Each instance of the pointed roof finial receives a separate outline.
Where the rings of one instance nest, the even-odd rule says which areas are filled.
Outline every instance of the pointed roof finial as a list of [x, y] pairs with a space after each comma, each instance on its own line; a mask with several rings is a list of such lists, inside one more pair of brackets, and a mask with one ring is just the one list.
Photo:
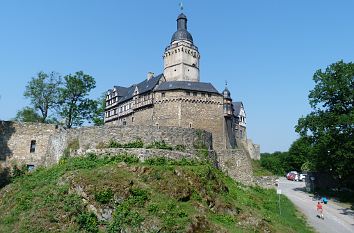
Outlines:
[[184, 8], [183, 7], [183, 3], [181, 2], [179, 3], [180, 11], [182, 12]]
[[225, 81], [225, 85], [227, 88], [228, 83], [226, 79]]

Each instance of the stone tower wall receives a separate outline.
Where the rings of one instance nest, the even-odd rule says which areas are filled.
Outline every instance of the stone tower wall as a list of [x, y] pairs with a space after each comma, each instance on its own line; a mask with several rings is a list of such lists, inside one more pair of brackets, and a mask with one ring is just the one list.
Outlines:
[[213, 135], [213, 149], [218, 150], [229, 148], [230, 142], [226, 140], [226, 133], [225, 120], [223, 116], [223, 100], [222, 96], [213, 94], [211, 97], [205, 96], [201, 96], [201, 93], [194, 97], [192, 91], [190, 96], [187, 96], [186, 91], [168, 91], [163, 98], [160, 92], [155, 94], [154, 117], [155, 122], [162, 126], [166, 125], [170, 125], [178, 127], [189, 128], [202, 129], [212, 133]]
[[164, 53], [163, 57], [164, 61], [164, 75], [167, 81], [188, 81], [199, 82], [200, 78], [199, 77], [199, 61], [200, 55], [196, 48], [193, 48], [189, 43], [185, 42], [177, 42], [171, 45], [168, 50]]

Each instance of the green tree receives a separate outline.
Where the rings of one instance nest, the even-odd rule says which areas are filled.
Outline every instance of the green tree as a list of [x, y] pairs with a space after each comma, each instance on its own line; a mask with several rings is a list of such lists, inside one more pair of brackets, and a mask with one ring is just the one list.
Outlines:
[[43, 122], [43, 118], [33, 109], [29, 107], [22, 108], [24, 109], [18, 111], [14, 120], [20, 122]]
[[282, 152], [276, 151], [278, 152], [270, 153], [262, 153], [261, 156], [260, 162], [262, 167], [263, 167], [274, 174], [279, 175], [284, 175], [285, 172], [291, 170], [291, 168], [288, 168], [286, 164], [288, 153], [286, 152]]
[[289, 168], [297, 171], [302, 171], [303, 169], [302, 168], [303, 164], [307, 163], [308, 164], [311, 157], [312, 149], [311, 139], [308, 137], [300, 137], [300, 138], [293, 142], [289, 149], [287, 161], [288, 161], [287, 164]]
[[92, 118], [94, 125], [98, 126], [99, 125], [103, 125], [104, 123], [104, 118], [106, 103], [106, 93], [103, 93], [100, 98], [99, 97], [96, 101], [97, 105], [97, 108], [96, 111], [94, 112], [93, 119]]
[[[41, 122], [47, 122], [47, 118], [50, 110], [55, 107], [55, 106], [58, 101], [58, 93], [59, 95], [58, 89], [61, 83], [61, 77], [57, 73], [53, 72], [47, 74], [43, 72], [38, 72], [37, 77], [33, 77], [26, 87], [24, 94], [25, 97], [29, 99], [34, 110], [35, 111], [39, 111], [41, 114]], [[25, 109], [27, 110], [21, 113], [29, 113], [29, 109]]]
[[311, 160], [317, 170], [327, 172], [338, 178], [344, 182], [354, 176], [354, 142], [353, 138], [354, 116], [353, 106], [354, 98], [354, 63], [346, 63], [340, 61], [327, 67], [325, 71], [321, 70], [316, 71], [313, 77], [315, 84], [314, 89], [310, 91], [309, 98], [309, 102], [313, 110], [310, 114], [304, 117], [300, 118], [296, 127], [296, 131], [302, 136], [307, 136], [313, 143]]
[[68, 128], [75, 126], [79, 126], [83, 124], [85, 120], [91, 122], [92, 119], [97, 108], [97, 102], [94, 100], [88, 98], [89, 93], [95, 86], [95, 81], [93, 77], [84, 73], [80, 71], [72, 75], [65, 75], [64, 80], [63, 86], [60, 90], [59, 113], [65, 121], [64, 125]]

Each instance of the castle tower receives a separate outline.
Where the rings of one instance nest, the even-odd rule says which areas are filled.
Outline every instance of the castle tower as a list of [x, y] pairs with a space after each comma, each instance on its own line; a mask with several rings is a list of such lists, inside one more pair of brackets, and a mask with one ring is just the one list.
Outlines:
[[167, 81], [184, 81], [199, 82], [199, 63], [200, 55], [197, 47], [193, 43], [193, 39], [191, 34], [187, 30], [187, 18], [182, 12], [177, 19], [177, 31], [173, 34], [170, 45], [166, 47], [163, 57], [164, 61], [164, 75]]

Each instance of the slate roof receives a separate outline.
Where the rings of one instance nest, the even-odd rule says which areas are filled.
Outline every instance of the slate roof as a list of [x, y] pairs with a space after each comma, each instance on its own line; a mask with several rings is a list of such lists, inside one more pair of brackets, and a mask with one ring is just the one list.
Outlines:
[[220, 94], [211, 83], [196, 82], [182, 81], [171, 81], [169, 82], [165, 82], [161, 84], [157, 87], [156, 91], [178, 90], [185, 90], [196, 91], [212, 93]]
[[119, 92], [119, 96], [122, 96], [119, 100], [118, 103], [121, 103], [131, 99], [132, 97], [133, 99], [134, 92], [137, 86], [140, 95], [141, 94], [151, 91], [158, 83], [163, 76], [163, 74], [161, 74], [154, 77], [153, 77], [149, 80], [145, 79], [144, 81], [126, 88], [127, 87], [122, 87], [118, 86], [117, 88], [121, 88], [117, 91], [120, 92], [120, 91], [124, 94], [122, 95]]
[[243, 106], [242, 102], [233, 102], [234, 114], [236, 116], [238, 116], [240, 112], [241, 108], [242, 104]]
[[[117, 91], [119, 97], [124, 96], [127, 94], [128, 88], [120, 86], [114, 86], [114, 87]], [[111, 89], [110, 91], [112, 91]]]

